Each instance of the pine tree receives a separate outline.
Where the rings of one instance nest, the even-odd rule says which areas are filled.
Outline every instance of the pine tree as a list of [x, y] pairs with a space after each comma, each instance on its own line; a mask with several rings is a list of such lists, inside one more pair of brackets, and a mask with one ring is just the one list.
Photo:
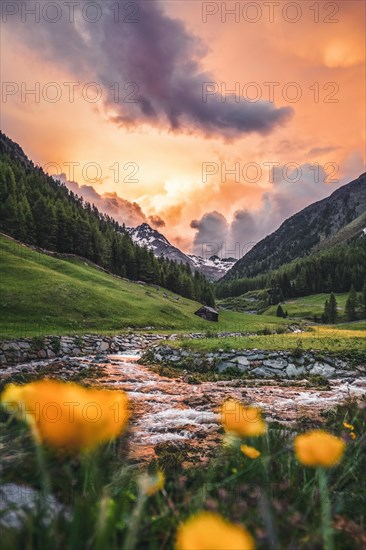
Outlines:
[[277, 308], [276, 315], [277, 317], [281, 317], [283, 318], [285, 316], [282, 306], [279, 304]]
[[345, 308], [345, 312], [347, 321], [353, 321], [357, 319], [356, 309], [357, 307], [358, 299], [356, 291], [353, 285], [352, 284], [346, 303]]
[[337, 304], [335, 296], [333, 292], [330, 294], [329, 303], [329, 311], [328, 315], [329, 323], [334, 324], [337, 322], [337, 315], [338, 317], [337, 308]]

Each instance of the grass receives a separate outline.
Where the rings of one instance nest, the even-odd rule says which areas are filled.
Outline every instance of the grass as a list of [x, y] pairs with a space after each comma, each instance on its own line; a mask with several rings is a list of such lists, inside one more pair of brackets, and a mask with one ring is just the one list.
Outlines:
[[[289, 428], [271, 422], [266, 436], [244, 440], [261, 451], [261, 457], [254, 460], [244, 457], [239, 448], [239, 440], [229, 447], [218, 444], [208, 453], [200, 440], [189, 462], [190, 445], [169, 443], [158, 446], [156, 458], [143, 467], [130, 463], [127, 457], [128, 434], [88, 455], [66, 455], [36, 447], [25, 425], [2, 414], [0, 437], [2, 483], [19, 483], [40, 491], [39, 507], [25, 513], [23, 527], [16, 530], [2, 526], [2, 548], [47, 548], [54, 550], [65, 548], [80, 549], [169, 550], [173, 548], [177, 529], [186, 519], [202, 510], [219, 513], [230, 521], [244, 525], [254, 538], [258, 549], [287, 548], [306, 550], [325, 548], [323, 538], [333, 539], [335, 550], [361, 548], [365, 537], [365, 509], [364, 472], [366, 467], [365, 442], [365, 411], [350, 402], [329, 412], [319, 421], [309, 418], [301, 418], [296, 426]], [[345, 455], [340, 464], [325, 472], [306, 467], [299, 463], [293, 451], [293, 440], [296, 433], [319, 427], [347, 440]], [[162, 469], [166, 476], [165, 488], [148, 497], [138, 486], [143, 470], [151, 472]], [[329, 498], [330, 525], [322, 524], [321, 511], [324, 502], [319, 493], [319, 474], [323, 474], [322, 490]], [[44, 511], [49, 509], [49, 491], [64, 508], [45, 523]], [[354, 425], [356, 437], [353, 441], [343, 425], [344, 420]], [[226, 550], [224, 543], [219, 549]]]
[[210, 323], [194, 315], [200, 304], [191, 300], [176, 296], [172, 292], [141, 285], [115, 277], [98, 269], [89, 262], [76, 259], [72, 261], [59, 259], [40, 253], [4, 237], [0, 237], [0, 310], [2, 322], [0, 329], [0, 338], [51, 335], [96, 333], [101, 334], [122, 332], [130, 329], [145, 329], [152, 326], [154, 331], [178, 332], [203, 331], [233, 331], [246, 330], [250, 332], [258, 330], [267, 324], [272, 327], [287, 323], [283, 320], [269, 317], [261, 317], [235, 312], [220, 312], [220, 323]]
[[[290, 299], [282, 303], [281, 304], [284, 310], [287, 311], [291, 318], [313, 319], [315, 315], [320, 319], [322, 314], [324, 311], [324, 304], [327, 299], [329, 299], [329, 294], [322, 293], [324, 294], [317, 294], [298, 298]], [[340, 293], [335, 295], [337, 302], [338, 312], [341, 319], [344, 314], [344, 310], [348, 295], [348, 293]], [[266, 310], [266, 315], [276, 315], [277, 306], [272, 306]]]
[[365, 350], [365, 342], [366, 330], [354, 330], [338, 329], [337, 327], [323, 326], [317, 327], [308, 327], [307, 332], [246, 336], [230, 337], [223, 339], [218, 338], [186, 339], [177, 340], [168, 344], [177, 347], [181, 347], [201, 352], [213, 352], [223, 348], [226, 352], [232, 349], [251, 349], [274, 350], [294, 349], [313, 350], [336, 352]]

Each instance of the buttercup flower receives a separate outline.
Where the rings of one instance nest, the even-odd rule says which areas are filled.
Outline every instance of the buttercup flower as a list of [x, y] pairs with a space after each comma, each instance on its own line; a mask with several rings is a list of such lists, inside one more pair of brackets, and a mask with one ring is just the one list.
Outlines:
[[349, 435], [349, 437], [353, 440], [357, 438], [356, 434], [354, 432], [350, 432]]
[[255, 546], [254, 540], [248, 531], [244, 527], [229, 522], [218, 514], [209, 512], [201, 512], [186, 521], [178, 530], [176, 540], [176, 550], [253, 550]]
[[245, 455], [249, 458], [254, 459], [258, 458], [261, 454], [262, 453], [255, 448], [250, 446], [245, 445], [241, 445], [240, 449], [244, 455]]
[[295, 438], [294, 445], [297, 458], [303, 465], [314, 467], [330, 467], [334, 466], [340, 462], [344, 453], [345, 445], [344, 441], [342, 439], [322, 430], [315, 430], [304, 434], [299, 435]]
[[354, 430], [354, 426], [346, 422], [344, 422], [343, 425], [346, 429], [348, 429], [352, 431]]
[[229, 399], [223, 403], [221, 410], [221, 421], [226, 431], [231, 432], [242, 437], [259, 436], [264, 434], [267, 429], [267, 424], [262, 418], [261, 413], [261, 409], [254, 407], [245, 407], [239, 402], [233, 399]]
[[23, 385], [16, 385], [12, 384], [6, 387], [1, 397], [1, 404], [10, 413], [27, 422], [31, 429], [34, 437], [38, 442], [60, 449], [70, 451], [89, 450], [101, 444], [118, 436], [125, 427], [129, 416], [127, 395], [123, 392], [110, 390], [100, 390], [92, 388], [86, 388], [73, 383], [66, 383], [53, 380], [43, 380]]
[[143, 493], [144, 493], [148, 496], [151, 496], [163, 489], [165, 482], [165, 477], [164, 473], [159, 469], [156, 474], [152, 476], [147, 474], [140, 476], [140, 487]]

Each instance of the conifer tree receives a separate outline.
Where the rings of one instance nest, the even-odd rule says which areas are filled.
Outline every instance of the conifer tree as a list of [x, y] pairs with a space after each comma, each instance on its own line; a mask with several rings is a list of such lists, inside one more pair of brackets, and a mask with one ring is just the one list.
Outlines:
[[357, 316], [356, 311], [358, 299], [356, 291], [353, 285], [352, 285], [346, 302], [345, 309], [345, 313], [347, 321], [352, 321], [356, 320]]

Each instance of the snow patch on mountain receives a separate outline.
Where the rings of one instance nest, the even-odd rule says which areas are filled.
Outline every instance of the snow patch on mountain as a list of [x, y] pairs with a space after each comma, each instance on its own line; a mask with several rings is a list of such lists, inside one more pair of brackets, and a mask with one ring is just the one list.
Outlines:
[[208, 279], [214, 281], [220, 278], [238, 261], [234, 258], [227, 258], [221, 259], [215, 255], [206, 259], [202, 257], [194, 255], [187, 255], [169, 242], [164, 235], [154, 229], [146, 223], [144, 223], [137, 227], [128, 229], [129, 234], [133, 242], [142, 247], [146, 246], [157, 257], [163, 256], [168, 259], [176, 261], [180, 263], [188, 263], [193, 271], [197, 270], [205, 274]]

